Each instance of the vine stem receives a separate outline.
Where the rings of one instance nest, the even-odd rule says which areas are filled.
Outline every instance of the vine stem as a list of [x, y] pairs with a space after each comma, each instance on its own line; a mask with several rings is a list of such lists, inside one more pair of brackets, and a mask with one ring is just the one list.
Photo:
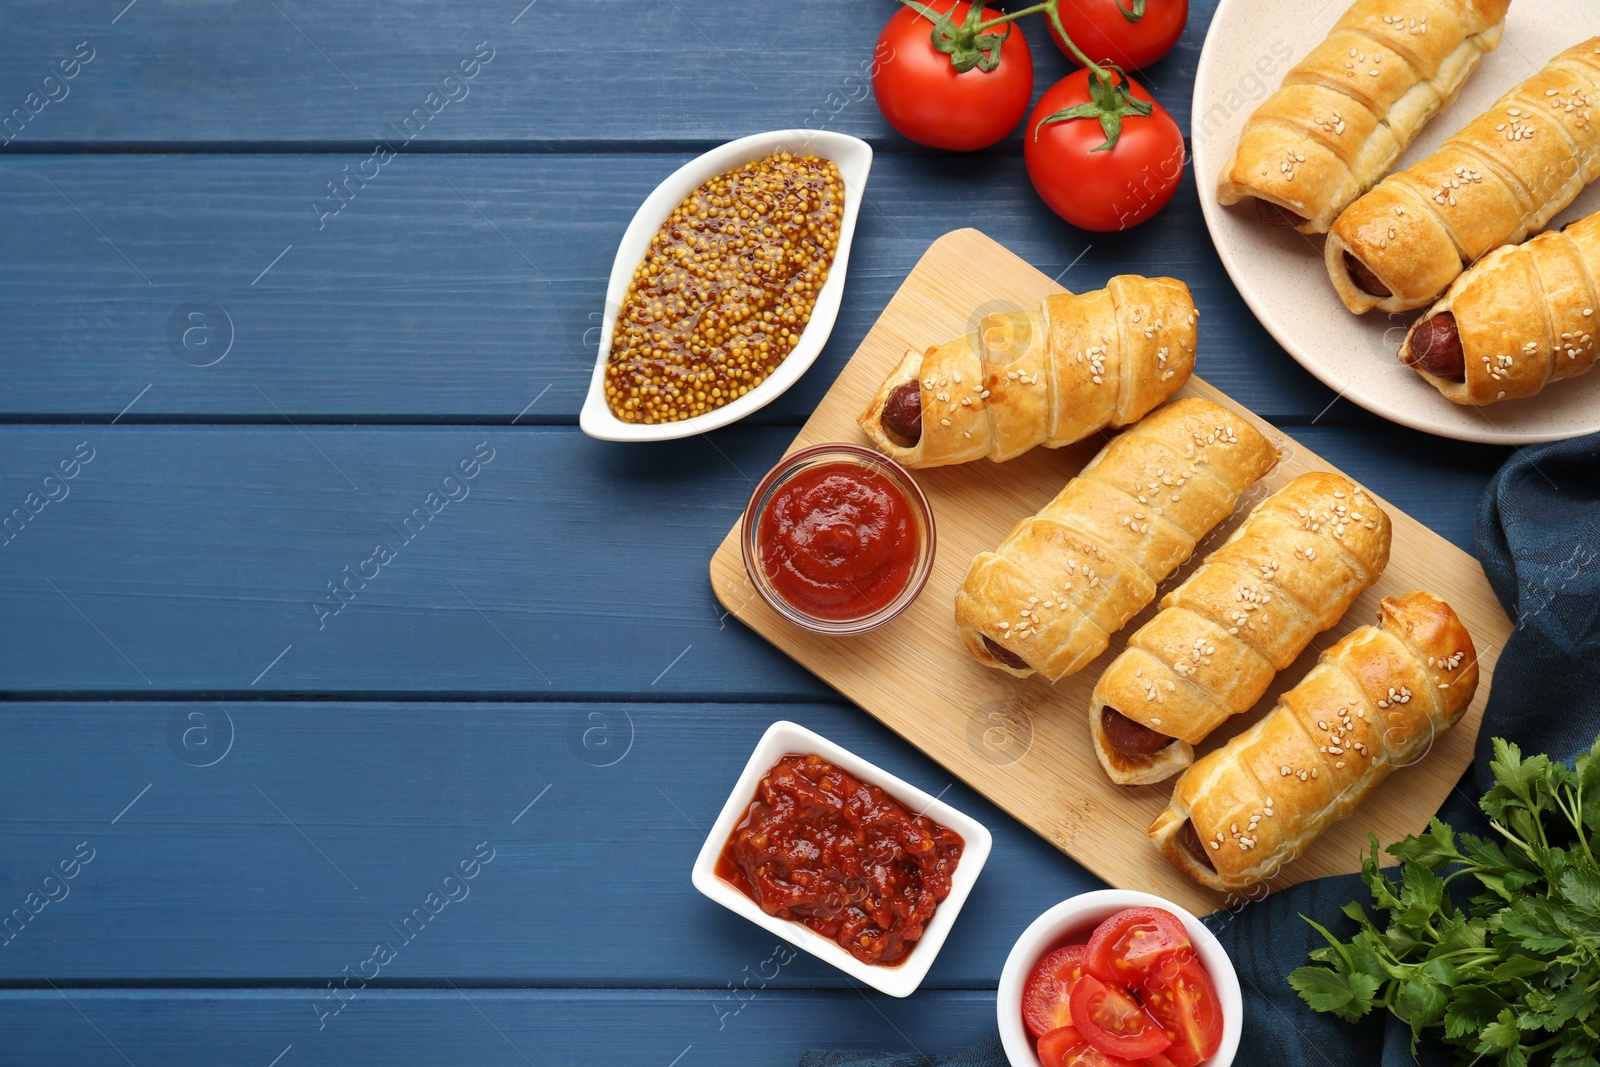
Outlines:
[[975, 31], [980, 33], [993, 27], [1008, 23], [1025, 16], [1041, 12], [1046, 14], [1052, 26], [1075, 59], [1103, 84], [1110, 84], [1110, 75], [1106, 70], [1087, 57], [1072, 39], [1061, 22], [1058, 11], [1060, 0], [1044, 0], [1042, 2], [1015, 12], [980, 22]]
[[[984, 0], [971, 0], [960, 29], [954, 29], [955, 6], [939, 12], [925, 0], [899, 0], [903, 4], [934, 23], [932, 39], [935, 50], [950, 55], [953, 67], [962, 74], [976, 67], [987, 74], [999, 64], [1001, 44], [1009, 37], [1011, 23], [1025, 16], [1043, 12], [1066, 49], [1084, 68], [1089, 84], [1088, 100], [1050, 115], [1035, 125], [1033, 134], [1050, 123], [1079, 119], [1097, 119], [1107, 140], [1093, 152], [1114, 150], [1120, 138], [1124, 116], [1150, 116], [1154, 105], [1133, 96], [1131, 79], [1115, 64], [1100, 65], [1088, 57], [1066, 31], [1059, 14], [1059, 0], [1045, 0], [1011, 13], [984, 20]], [[1006, 37], [998, 37], [988, 31], [1005, 25]]]

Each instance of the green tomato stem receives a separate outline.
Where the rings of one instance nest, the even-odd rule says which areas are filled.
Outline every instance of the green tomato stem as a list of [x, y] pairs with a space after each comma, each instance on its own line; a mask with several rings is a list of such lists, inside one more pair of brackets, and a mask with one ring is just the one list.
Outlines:
[[[934, 25], [929, 38], [935, 50], [949, 56], [953, 68], [960, 74], [975, 68], [987, 74], [999, 66], [1001, 49], [1012, 29], [1007, 25], [1004, 34], [998, 36], [983, 32], [983, 6], [981, 2], [971, 4], [964, 22], [958, 27], [951, 15], [956, 9], [954, 5], [947, 11], [941, 12], [922, 0], [898, 0]], [[994, 25], [1010, 20], [995, 20]]]
[[[1030, 7], [978, 23], [974, 30], [980, 33], [993, 27], [1004, 24], [1025, 16], [1037, 13], [1045, 13], [1056, 32], [1076, 60], [1104, 84], [1109, 82], [1109, 74], [1101, 67], [1086, 56], [1072, 39], [1061, 22], [1058, 11], [1060, 0], [1046, 0]], [[982, 5], [975, 3], [975, 8]]]
[[[938, 11], [923, 0], [898, 0], [935, 25], [930, 35], [934, 49], [950, 56], [953, 67], [960, 74], [975, 68], [986, 73], [995, 69], [1000, 61], [1000, 49], [1010, 32], [1010, 23], [1029, 14], [1044, 13], [1068, 51], [1084, 68], [1091, 80], [1089, 102], [1062, 110], [1039, 121], [1032, 133], [1037, 138], [1039, 129], [1051, 123], [1087, 118], [1097, 119], [1107, 140], [1092, 152], [1112, 151], [1120, 139], [1123, 117], [1152, 115], [1153, 105], [1132, 95], [1130, 81], [1121, 69], [1113, 66], [1110, 70], [1090, 59], [1075, 43], [1062, 24], [1059, 13], [1060, 0], [1046, 0], [1015, 12], [983, 20], [984, 0], [972, 0], [965, 18], [959, 28], [953, 19], [954, 5], [947, 11]], [[1006, 36], [998, 37], [986, 32], [1004, 25]]]
[[1045, 11], [1053, 6], [1052, 0], [1044, 0], [1046, 1], [1012, 13], [999, 16], [995, 18], [981, 22], [978, 28], [981, 30], [1009, 22], [1028, 15]]

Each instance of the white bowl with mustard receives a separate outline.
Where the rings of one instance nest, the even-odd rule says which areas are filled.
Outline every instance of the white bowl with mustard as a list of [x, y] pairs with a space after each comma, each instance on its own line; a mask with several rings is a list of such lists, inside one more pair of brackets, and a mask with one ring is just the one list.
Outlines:
[[838, 315], [854, 231], [874, 153], [866, 141], [836, 132], [793, 129], [746, 136], [723, 145], [681, 166], [646, 198], [623, 235], [608, 283], [599, 353], [578, 424], [588, 436], [610, 441], [657, 441], [681, 438], [725, 426], [765, 406], [796, 382], [821, 352]]

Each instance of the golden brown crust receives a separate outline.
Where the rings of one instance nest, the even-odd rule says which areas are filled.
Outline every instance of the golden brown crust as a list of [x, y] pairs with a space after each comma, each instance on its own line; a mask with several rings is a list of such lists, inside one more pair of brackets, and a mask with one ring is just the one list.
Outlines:
[[[978, 661], [1023, 677], [1035, 670], [1053, 681], [1081, 669], [1107, 646], [1110, 636], [1154, 598], [1156, 585], [1192, 554], [1195, 544], [1232, 509], [1240, 494], [1277, 464], [1277, 449], [1242, 417], [1209, 401], [1188, 397], [1169, 404], [1112, 441], [1038, 515], [1021, 521], [993, 553], [982, 553], [972, 562], [956, 599], [956, 621], [963, 643]], [[1024, 660], [1031, 669], [1020, 671], [1002, 664], [985, 648], [984, 637]]]
[[[1326, 651], [1315, 668], [1263, 720], [1191, 766], [1175, 784], [1172, 800], [1151, 825], [1150, 837], [1168, 860], [1196, 881], [1218, 890], [1238, 890], [1271, 876], [1310, 845], [1327, 827], [1346, 817], [1393, 771], [1425, 757], [1435, 738], [1457, 722], [1475, 695], [1479, 672], [1472, 640], [1452, 608], [1426, 591], [1383, 599], [1379, 626], [1361, 627]], [[1215, 869], [1207, 869], [1184, 849], [1179, 837], [1189, 821], [1206, 846]]]
[[1341, 17], [1329, 35], [1286, 75], [1280, 88], [1265, 100], [1245, 124], [1239, 145], [1218, 181], [1218, 200], [1227, 206], [1251, 196], [1282, 207], [1307, 220], [1296, 228], [1305, 233], [1324, 233], [1343, 209], [1378, 182], [1435, 113], [1452, 101], [1483, 56], [1497, 47], [1509, 0], [1358, 0]]
[[1363, 489], [1341, 475], [1314, 471], [1300, 476], [1256, 507], [1242, 525], [1183, 584], [1162, 598], [1162, 612], [1130, 637], [1127, 648], [1102, 674], [1091, 698], [1090, 721], [1097, 725], [1107, 705], [1138, 723], [1183, 742], [1149, 759], [1131, 758], [1114, 750], [1097, 727], [1093, 733], [1096, 752], [1109, 777], [1119, 784], [1148, 784], [1176, 773], [1192, 763], [1192, 749], [1231, 716], [1248, 711], [1263, 696], [1277, 672], [1291, 664], [1317, 634], [1335, 626], [1358, 596], [1377, 580], [1390, 558], [1390, 519]]
[[[1429, 157], [1389, 177], [1346, 209], [1333, 224], [1325, 248], [1327, 270], [1342, 300], [1351, 311], [1361, 313], [1376, 308], [1397, 313], [1437, 301], [1466, 266], [1500, 245], [1518, 243], [1542, 228], [1600, 174], [1600, 58], [1600, 36], [1565, 50], [1538, 72], [1508, 92]], [[1374, 297], [1353, 284], [1344, 254], [1349, 253], [1362, 263], [1390, 290], [1390, 297]]]
[[[926, 468], [988, 458], [999, 463], [1037, 446], [1062, 447], [1107, 427], [1132, 424], [1180, 389], [1193, 372], [1197, 316], [1188, 288], [1179, 280], [1130, 276], [1113, 277], [1105, 289], [1079, 295], [1060, 293], [1046, 297], [1036, 311], [987, 315], [976, 331], [919, 353], [907, 352], [857, 421], [876, 447], [909, 468]], [[895, 386], [917, 381], [923, 415], [921, 438], [910, 447], [894, 440], [882, 426], [883, 411]]]
[[[1454, 316], [1464, 361], [1464, 381], [1444, 379], [1413, 363], [1413, 369], [1454, 403], [1476, 405], [1534, 395], [1551, 382], [1587, 372], [1600, 352], [1600, 212], [1575, 222], [1562, 231], [1548, 231], [1519, 246], [1506, 246], [1492, 251], [1455, 280], [1446, 296], [1418, 319], [1418, 324], [1446, 312]], [[1410, 363], [1415, 324], [1399, 350], [1402, 362]]]

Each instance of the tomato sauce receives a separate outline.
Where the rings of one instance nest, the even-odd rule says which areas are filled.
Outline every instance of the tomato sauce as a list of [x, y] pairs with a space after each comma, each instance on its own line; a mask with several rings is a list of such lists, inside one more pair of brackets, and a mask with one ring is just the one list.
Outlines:
[[747, 895], [768, 914], [798, 922], [831, 939], [866, 964], [898, 964], [911, 952], [938, 906], [950, 893], [952, 876], [965, 846], [959, 834], [922, 815], [915, 815], [879, 787], [865, 783], [814, 755], [789, 754], [780, 759], [761, 781], [751, 805], [724, 847], [715, 872]]
[[894, 601], [910, 581], [918, 554], [917, 529], [911, 506], [904, 493], [882, 474], [854, 463], [823, 464], [796, 474], [781, 485], [765, 507], [756, 535], [762, 568], [777, 593], [796, 608], [813, 617], [834, 621], [858, 619], [875, 613]]

